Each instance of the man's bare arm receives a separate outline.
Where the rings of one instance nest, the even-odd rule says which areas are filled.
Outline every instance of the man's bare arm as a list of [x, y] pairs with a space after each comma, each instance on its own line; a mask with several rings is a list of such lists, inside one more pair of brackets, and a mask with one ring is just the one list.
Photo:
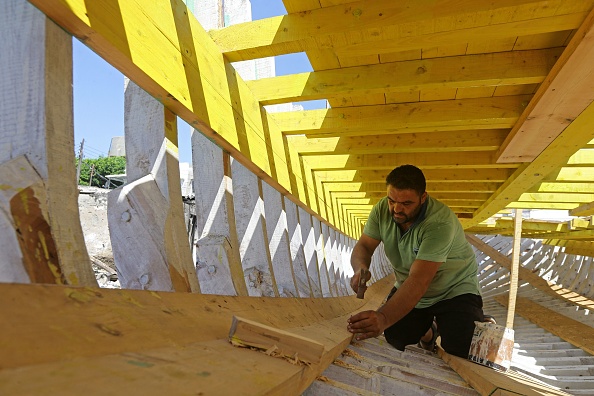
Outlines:
[[353, 333], [357, 333], [357, 339], [362, 340], [367, 338], [376, 337], [381, 334], [387, 328], [397, 322], [412, 310], [426, 292], [429, 285], [433, 279], [441, 263], [421, 260], [416, 260], [411, 267], [409, 276], [400, 286], [397, 291], [385, 304], [376, 311], [363, 311], [353, 316], [349, 320], [348, 330]]
[[[359, 280], [361, 276], [361, 269], [369, 270], [372, 256], [380, 241], [363, 234], [356, 244], [351, 255], [351, 265], [354, 271], [354, 274], [351, 280], [351, 287], [356, 293], [358, 290]], [[368, 272], [368, 277], [365, 281], [369, 280], [372, 275]]]

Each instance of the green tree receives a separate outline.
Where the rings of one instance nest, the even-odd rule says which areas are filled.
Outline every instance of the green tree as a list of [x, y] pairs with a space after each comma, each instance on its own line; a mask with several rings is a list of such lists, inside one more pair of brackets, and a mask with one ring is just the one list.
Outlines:
[[[80, 177], [78, 183], [80, 185], [104, 187], [106, 183], [106, 175], [124, 174], [126, 164], [125, 157], [122, 156], [118, 157], [101, 157], [94, 159], [83, 159], [81, 167]], [[94, 165], [93, 179], [90, 184], [89, 180], [91, 169]], [[76, 166], [78, 166], [78, 158], [76, 161]]]

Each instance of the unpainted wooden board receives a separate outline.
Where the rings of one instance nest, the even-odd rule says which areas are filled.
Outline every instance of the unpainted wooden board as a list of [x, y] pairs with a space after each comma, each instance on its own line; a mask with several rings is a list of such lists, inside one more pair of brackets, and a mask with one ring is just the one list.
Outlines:
[[[104, 383], [107, 375], [113, 389], [135, 389], [134, 393], [159, 394], [166, 386], [184, 393], [190, 389], [204, 389], [206, 393], [244, 389], [259, 394], [268, 393], [277, 394], [300, 393], [344, 350], [353, 336], [345, 328], [348, 317], [359, 310], [377, 308], [394, 279], [388, 278], [369, 290], [366, 301], [357, 300], [354, 296], [331, 299], [295, 299], [218, 296], [190, 293], [169, 293], [135, 290], [124, 290], [38, 285], [0, 284], [0, 303], [5, 320], [0, 321], [0, 333], [5, 341], [0, 344], [0, 394], [34, 394], [58, 387], [63, 394], [76, 394], [85, 386], [86, 394], [101, 394], [105, 387], [90, 385]], [[297, 366], [259, 352], [231, 346], [227, 339], [232, 316], [238, 314], [261, 323], [291, 332], [324, 345], [325, 352], [318, 365]], [[234, 367], [234, 381], [229, 380], [229, 367]], [[89, 369], [95, 374], [90, 379]], [[9, 302], [20, 301], [18, 305]]]

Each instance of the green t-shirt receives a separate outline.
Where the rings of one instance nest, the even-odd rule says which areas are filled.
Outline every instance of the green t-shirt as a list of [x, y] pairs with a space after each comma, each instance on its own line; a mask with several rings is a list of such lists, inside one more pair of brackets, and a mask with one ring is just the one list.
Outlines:
[[383, 198], [373, 207], [363, 232], [371, 238], [383, 241], [385, 252], [393, 267], [396, 278], [396, 288], [407, 279], [411, 265], [417, 259], [442, 263], [427, 290], [415, 308], [426, 308], [440, 301], [453, 298], [459, 295], [468, 293], [480, 295], [477, 274], [478, 267], [473, 249], [465, 238], [463, 229], [455, 213], [444, 204], [428, 196], [425, 204], [416, 222], [404, 234], [394, 221], [389, 211], [387, 197]]

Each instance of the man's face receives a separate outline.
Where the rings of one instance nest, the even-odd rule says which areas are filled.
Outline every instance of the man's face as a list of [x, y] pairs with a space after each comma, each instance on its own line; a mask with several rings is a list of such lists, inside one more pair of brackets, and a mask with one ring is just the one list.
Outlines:
[[425, 191], [420, 197], [417, 191], [410, 189], [397, 189], [390, 185], [388, 185], [387, 190], [389, 209], [395, 222], [398, 224], [410, 226], [416, 219], [420, 213], [422, 204], [425, 202], [427, 195]]

